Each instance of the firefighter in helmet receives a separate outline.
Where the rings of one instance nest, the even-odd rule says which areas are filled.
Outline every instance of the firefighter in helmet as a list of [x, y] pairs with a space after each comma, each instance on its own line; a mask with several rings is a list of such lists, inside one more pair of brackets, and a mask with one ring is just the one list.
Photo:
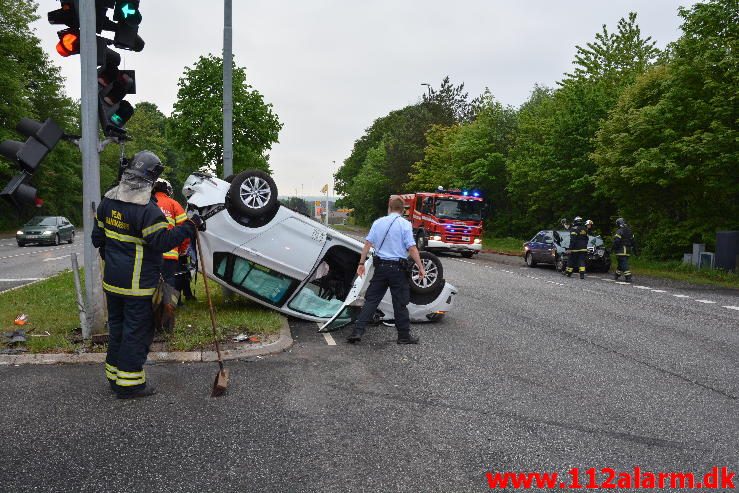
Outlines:
[[618, 228], [614, 236], [614, 243], [613, 248], [617, 258], [617, 268], [614, 274], [614, 279], [617, 281], [622, 274], [627, 282], [632, 282], [632, 274], [629, 268], [629, 259], [631, 251], [636, 253], [636, 247], [633, 234], [630, 228], [623, 218], [617, 218], [616, 223]]
[[588, 228], [585, 226], [581, 217], [578, 216], [574, 218], [573, 223], [569, 228], [570, 238], [570, 242], [568, 252], [568, 262], [566, 270], [567, 277], [571, 277], [574, 270], [577, 269], [581, 280], [585, 278], [585, 259], [589, 239]]
[[153, 318], [152, 299], [160, 278], [162, 265], [162, 254], [182, 243], [187, 238], [193, 238], [197, 229], [205, 226], [198, 215], [171, 229], [169, 223], [152, 197], [152, 187], [164, 168], [160, 160], [153, 152], [143, 151], [136, 154], [122, 172], [120, 183], [108, 191], [97, 209], [92, 235], [92, 243], [98, 249], [104, 262], [103, 287], [107, 298], [109, 339], [105, 367], [105, 374], [112, 388], [120, 399], [144, 397], [157, 393], [147, 382], [144, 366], [153, 336]]

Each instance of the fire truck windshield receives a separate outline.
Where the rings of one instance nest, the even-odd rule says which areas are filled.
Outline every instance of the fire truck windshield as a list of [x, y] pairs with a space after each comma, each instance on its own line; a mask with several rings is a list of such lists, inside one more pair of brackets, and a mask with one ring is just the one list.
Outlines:
[[477, 221], [481, 220], [483, 206], [483, 202], [479, 201], [448, 199], [436, 199], [436, 217], [440, 219], [452, 219], [470, 221]]

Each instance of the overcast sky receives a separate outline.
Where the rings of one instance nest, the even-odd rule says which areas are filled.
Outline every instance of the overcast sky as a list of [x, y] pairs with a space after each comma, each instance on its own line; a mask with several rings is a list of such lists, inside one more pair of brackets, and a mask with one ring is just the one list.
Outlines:
[[[488, 87], [502, 104], [517, 106], [526, 100], [534, 84], [552, 85], [571, 69], [576, 45], [590, 42], [603, 23], [614, 29], [619, 19], [636, 10], [643, 35], [653, 37], [661, 48], [679, 37], [678, 6], [694, 4], [692, 0], [459, 0], [455, 2], [435, 0], [301, 0], [234, 0], [234, 52], [237, 64], [246, 67], [250, 83], [272, 104], [284, 127], [271, 153], [271, 163], [280, 194], [316, 195], [351, 150], [354, 142], [375, 119], [420, 99], [425, 81], [436, 87], [447, 74], [455, 84], [463, 82], [472, 97]], [[144, 100], [156, 103], [165, 114], [170, 114], [177, 92], [177, 82], [185, 66], [192, 65], [199, 55], [222, 52], [223, 2], [186, 0], [141, 0], [141, 35], [147, 43], [142, 53], [123, 53], [126, 68], [137, 70], [137, 95], [126, 98], [134, 104]], [[57, 1], [39, 0], [42, 19], [34, 25], [52, 59], [59, 63], [68, 81], [69, 95], [79, 98], [79, 57], [63, 59], [55, 52], [57, 26], [47, 24], [44, 13], [59, 7]]]

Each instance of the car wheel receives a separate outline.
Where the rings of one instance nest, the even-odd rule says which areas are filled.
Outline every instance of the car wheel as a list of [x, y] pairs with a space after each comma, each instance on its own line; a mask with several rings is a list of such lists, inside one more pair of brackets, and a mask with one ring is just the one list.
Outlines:
[[60, 238], [59, 234], [56, 234], [54, 238], [54, 246], [56, 246], [60, 245]]
[[565, 270], [566, 266], [564, 260], [561, 255], [557, 255], [555, 262], [555, 266], [556, 270], [562, 272]]
[[69, 244], [74, 244], [75, 234], [76, 233], [72, 232], [68, 241]]
[[18, 247], [25, 247], [26, 244], [25, 243], [21, 241], [17, 241]]
[[528, 252], [525, 257], [525, 261], [528, 267], [532, 267], [530, 268], [536, 267], [537, 263], [533, 258], [533, 255], [529, 252]]
[[473, 257], [474, 256], [474, 252], [461, 252], [461, 256], [468, 259]]
[[232, 174], [228, 176], [223, 180], [229, 183], [232, 183], [234, 178], [237, 175]]
[[417, 294], [423, 294], [430, 293], [438, 289], [442, 285], [443, 279], [443, 267], [440, 260], [434, 254], [424, 251], [419, 253], [427, 276], [420, 280], [419, 275], [418, 267], [414, 264], [410, 272], [410, 289]]
[[278, 191], [275, 182], [266, 172], [259, 170], [248, 170], [238, 174], [234, 177], [229, 190], [229, 204], [228, 206], [232, 213], [252, 218], [263, 216], [268, 214], [276, 208]]

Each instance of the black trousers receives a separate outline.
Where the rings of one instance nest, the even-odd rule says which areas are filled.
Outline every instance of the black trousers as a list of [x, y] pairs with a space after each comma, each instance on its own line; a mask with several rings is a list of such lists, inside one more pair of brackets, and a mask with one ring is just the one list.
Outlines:
[[365, 296], [365, 303], [355, 324], [354, 332], [360, 335], [364, 333], [367, 323], [371, 320], [388, 288], [390, 289], [392, 298], [395, 323], [399, 338], [407, 337], [410, 333], [410, 320], [407, 306], [409, 302], [410, 294], [409, 280], [405, 271], [401, 270], [399, 265], [395, 266], [381, 264], [376, 267]]
[[125, 297], [106, 293], [108, 309], [108, 324], [109, 334], [108, 349], [105, 368], [106, 376], [115, 390], [122, 393], [140, 390], [146, 386], [144, 366], [154, 334], [152, 302], [152, 297]]
[[174, 260], [166, 260], [166, 259], [162, 261], [161, 273], [163, 280], [168, 284], [173, 287], [177, 290], [179, 290], [177, 283], [177, 274], [179, 270], [179, 262]]
[[567, 273], [571, 273], [575, 270], [584, 273], [585, 271], [585, 258], [586, 252], [582, 251], [574, 251], [569, 254], [568, 259], [568, 265], [566, 269]]
[[624, 275], [628, 277], [632, 276], [631, 275], [631, 271], [629, 269], [629, 255], [617, 255], [617, 267], [616, 274], [620, 275]]
[[190, 299], [194, 297], [191, 288], [191, 283], [192, 277], [189, 268], [189, 256], [179, 256], [179, 270], [177, 276], [177, 289], [183, 293], [186, 299]]

